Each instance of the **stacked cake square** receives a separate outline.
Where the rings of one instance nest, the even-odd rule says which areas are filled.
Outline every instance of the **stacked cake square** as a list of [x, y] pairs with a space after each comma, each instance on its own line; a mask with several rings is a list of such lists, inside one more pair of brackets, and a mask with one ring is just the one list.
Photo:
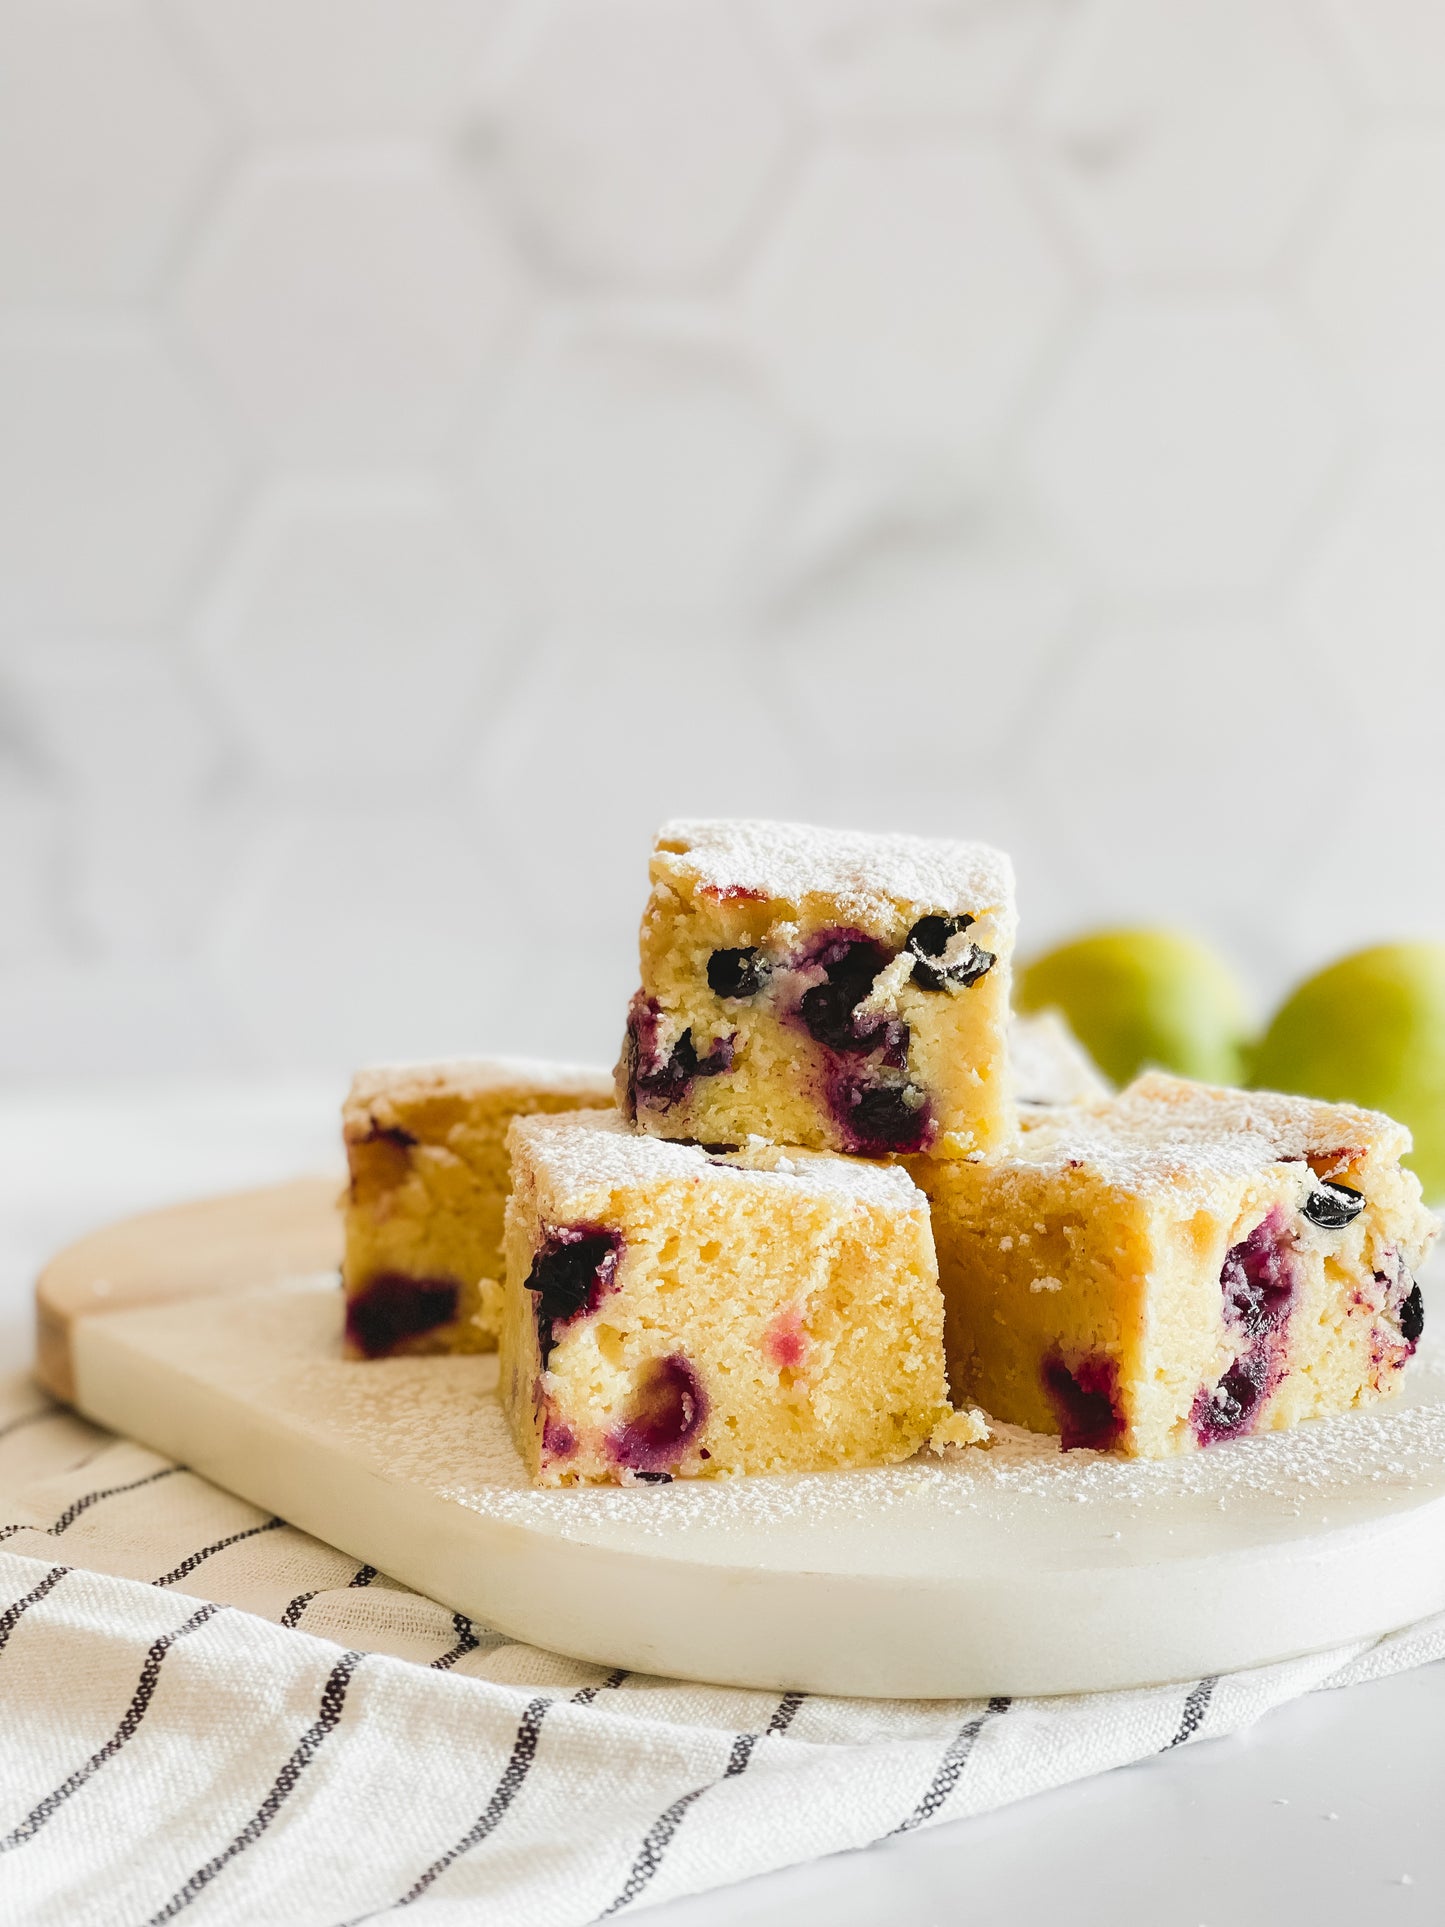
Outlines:
[[629, 1008], [614, 1089], [599, 1071], [480, 1061], [362, 1074], [348, 1102], [347, 1346], [358, 1357], [500, 1347], [500, 1393], [531, 1476], [552, 1485], [862, 1467], [987, 1440], [989, 1418], [1059, 1435], [1063, 1447], [1165, 1456], [1350, 1408], [1393, 1391], [1424, 1324], [1415, 1272], [1437, 1228], [1401, 1158], [1409, 1135], [1382, 1115], [1294, 1098], [1225, 1091], [1151, 1074], [1113, 1096], [1055, 1018], [1010, 1019], [1010, 971], [1017, 923], [1010, 861], [986, 845], [748, 821], [668, 823], [656, 839], [640, 945], [641, 985]]

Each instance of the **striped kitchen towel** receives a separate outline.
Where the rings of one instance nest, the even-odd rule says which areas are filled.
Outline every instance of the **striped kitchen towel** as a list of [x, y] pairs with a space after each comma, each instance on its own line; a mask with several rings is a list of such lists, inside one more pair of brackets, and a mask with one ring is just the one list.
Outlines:
[[1445, 1616], [1359, 1647], [1183, 1686], [1052, 1700], [885, 1704], [712, 1688], [581, 1665], [509, 1639], [421, 1597], [140, 1447], [97, 1431], [17, 1380], [0, 1391], [0, 1920], [68, 1927], [131, 1927], [168, 1922], [330, 1927], [410, 1913], [428, 1922], [570, 1927], [997, 1806], [1170, 1747], [1236, 1731], [1292, 1696], [1388, 1674], [1445, 1655]]

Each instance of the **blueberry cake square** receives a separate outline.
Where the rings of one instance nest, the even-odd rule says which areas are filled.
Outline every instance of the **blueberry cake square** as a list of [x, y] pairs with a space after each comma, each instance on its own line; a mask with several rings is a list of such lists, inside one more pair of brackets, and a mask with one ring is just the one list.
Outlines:
[[778, 1143], [873, 1157], [914, 1152], [949, 1158], [991, 1154], [1009, 1141], [1015, 1124], [1006, 1039], [1015, 915], [1012, 871], [1007, 857], [981, 844], [843, 832], [772, 822], [697, 821], [668, 823], [657, 837], [640, 943], [642, 985], [632, 1002], [618, 1075], [618, 1105], [642, 1130], [660, 1137], [736, 1145], [754, 1134]]
[[516, 1115], [612, 1106], [612, 1079], [602, 1070], [521, 1060], [479, 1059], [363, 1070], [356, 1076], [343, 1108], [343, 1134], [350, 1175], [344, 1202], [345, 1241], [346, 1349], [350, 1357], [495, 1350], [496, 1287], [483, 1288], [500, 1275], [504, 1204], [509, 1186], [506, 1136]]
[[951, 1412], [943, 1363], [942, 1314], [927, 1203], [901, 1167], [879, 1166], [758, 1143], [731, 1154], [633, 1134], [614, 1112], [518, 1118], [510, 1131], [514, 1186], [506, 1213], [506, 1270], [501, 1330], [501, 1393], [517, 1443], [534, 1479], [543, 1485], [655, 1482], [681, 1477], [830, 1469], [901, 1461], [927, 1443], [964, 1443], [987, 1435], [977, 1414]]
[[993, 1418], [1061, 1435], [1062, 1444], [1158, 1458], [1364, 1405], [1395, 1390], [1424, 1327], [1422, 1297], [1414, 1276], [1438, 1228], [1401, 1156], [1411, 1144], [1407, 1130], [1375, 1112], [1267, 1093], [1243, 1093], [1149, 1073], [1113, 1099], [1025, 1116], [1018, 1145], [992, 1163], [910, 1162], [930, 1198], [945, 1302], [948, 1367], [956, 1394], [976, 1399]]

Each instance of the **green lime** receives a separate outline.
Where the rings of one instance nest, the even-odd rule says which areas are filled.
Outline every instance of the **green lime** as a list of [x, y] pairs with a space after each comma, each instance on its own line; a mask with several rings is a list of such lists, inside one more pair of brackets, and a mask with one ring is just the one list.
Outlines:
[[1209, 948], [1189, 937], [1169, 930], [1129, 929], [1096, 933], [1063, 945], [1027, 964], [1018, 975], [1017, 1004], [1024, 1012], [1057, 1008], [1104, 1073], [1120, 1085], [1150, 1066], [1215, 1083], [1237, 1083], [1242, 1069], [1242, 1051], [1250, 1029], [1244, 994], [1230, 970]]
[[1373, 947], [1343, 958], [1299, 985], [1277, 1012], [1251, 1058], [1250, 1081], [1254, 1086], [1356, 1104], [1386, 1112], [1412, 1129], [1415, 1149], [1409, 1159], [1429, 1199], [1445, 1198], [1445, 943], [1413, 942]]

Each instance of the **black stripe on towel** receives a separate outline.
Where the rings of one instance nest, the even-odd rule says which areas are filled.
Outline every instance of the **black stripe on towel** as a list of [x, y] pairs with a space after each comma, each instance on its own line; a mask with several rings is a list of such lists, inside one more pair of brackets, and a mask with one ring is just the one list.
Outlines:
[[[290, 1601], [280, 1619], [279, 1624], [284, 1627], [295, 1629], [310, 1603], [326, 1589], [315, 1589], [298, 1595]], [[378, 1569], [368, 1564], [362, 1564], [348, 1583], [348, 1589], [367, 1587], [378, 1577]]]
[[0, 1651], [4, 1648], [15, 1626], [30, 1607], [40, 1602], [70, 1569], [64, 1566], [54, 1566], [28, 1594], [16, 1601], [0, 1615]]
[[23, 1531], [45, 1532], [48, 1536], [60, 1536], [86, 1510], [105, 1499], [137, 1489], [188, 1469], [174, 1464], [131, 1482], [90, 1492], [72, 1503], [48, 1529], [29, 1522], [10, 1523], [0, 1529], [0, 1543]]
[[231, 1860], [255, 1842], [267, 1829], [322, 1746], [341, 1720], [349, 1684], [364, 1655], [348, 1650], [331, 1670], [322, 1693], [318, 1716], [304, 1734], [253, 1817], [224, 1849], [195, 1871], [146, 1927], [160, 1927], [188, 1907]]
[[1186, 1743], [1196, 1735], [1206, 1716], [1217, 1681], [1217, 1676], [1207, 1676], [1199, 1681], [1189, 1692], [1183, 1708], [1179, 1729], [1160, 1751], [1167, 1751]]
[[928, 1790], [909, 1816], [891, 1831], [890, 1837], [913, 1830], [931, 1819], [949, 1798], [964, 1771], [978, 1736], [986, 1724], [1006, 1713], [1011, 1703], [1008, 1697], [996, 1697], [990, 1700], [984, 1712], [967, 1722], [951, 1740]]
[[456, 1644], [429, 1664], [433, 1670], [448, 1670], [462, 1658], [480, 1645], [480, 1640], [473, 1628], [471, 1620], [462, 1614], [456, 1612], [453, 1616], [453, 1627], [456, 1634]]
[[600, 1693], [618, 1688], [629, 1676], [629, 1669], [615, 1669], [605, 1680], [583, 1687], [571, 1696], [570, 1703], [574, 1705], [590, 1705]]
[[630, 1905], [655, 1877], [670, 1844], [688, 1810], [701, 1796], [726, 1779], [738, 1776], [746, 1770], [759, 1737], [756, 1733], [740, 1733], [735, 1736], [727, 1765], [718, 1779], [704, 1784], [681, 1796], [661, 1814], [647, 1835], [619, 1895], [595, 1918], [602, 1920]]
[[361, 1923], [398, 1908], [409, 1906], [419, 1899], [451, 1865], [490, 1834], [500, 1822], [524, 1783], [535, 1759], [541, 1727], [550, 1703], [545, 1697], [537, 1697], [528, 1703], [521, 1718], [508, 1763], [487, 1806], [467, 1833], [426, 1869], [397, 1901], [347, 1922], [343, 1927], [361, 1927]]
[[766, 1730], [768, 1734], [777, 1735], [786, 1732], [807, 1696], [804, 1692], [786, 1693], [781, 1699], [770, 1720]]
[[86, 1511], [103, 1500], [139, 1489], [186, 1470], [178, 1465], [170, 1465], [137, 1479], [119, 1485], [90, 1492], [70, 1504], [48, 1530], [51, 1536], [60, 1536]]
[[174, 1644], [224, 1609], [208, 1602], [182, 1625], [158, 1638], [149, 1648], [133, 1697], [113, 1736], [62, 1784], [40, 1801], [13, 1831], [0, 1840], [0, 1854], [26, 1843], [81, 1786], [125, 1745], [139, 1727], [155, 1693], [165, 1655]]
[[188, 1576], [210, 1557], [237, 1543], [283, 1527], [286, 1522], [277, 1516], [261, 1524], [238, 1531], [191, 1554], [170, 1572], [151, 1582], [155, 1587], [166, 1587]]

